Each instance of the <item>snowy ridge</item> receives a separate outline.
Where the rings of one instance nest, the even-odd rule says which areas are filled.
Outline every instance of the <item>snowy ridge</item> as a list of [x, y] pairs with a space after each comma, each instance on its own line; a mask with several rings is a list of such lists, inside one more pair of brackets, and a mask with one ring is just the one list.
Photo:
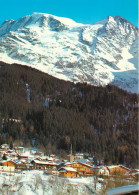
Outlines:
[[132, 92], [137, 92], [138, 88], [138, 28], [134, 26], [127, 20], [119, 16], [110, 16], [107, 18], [94, 24], [90, 24], [86, 25], [78, 23], [70, 19], [54, 16], [49, 14], [37, 13], [32, 13], [34, 14], [25, 16], [16, 21], [12, 20], [6, 21], [0, 26], [0, 60], [9, 63], [14, 63], [25, 64], [58, 78], [76, 82], [85, 82], [97, 86], [101, 85], [104, 86], [111, 83]]

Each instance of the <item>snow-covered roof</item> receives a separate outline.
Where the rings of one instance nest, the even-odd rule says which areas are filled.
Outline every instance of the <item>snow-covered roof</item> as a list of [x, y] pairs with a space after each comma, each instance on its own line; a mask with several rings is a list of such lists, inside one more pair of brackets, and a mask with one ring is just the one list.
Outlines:
[[113, 195], [126, 194], [130, 192], [139, 192], [139, 184], [135, 185], [130, 185], [119, 187], [112, 189], [108, 190], [107, 193], [109, 195]]
[[92, 166], [88, 164], [79, 162], [77, 162], [73, 161], [75, 162], [67, 162], [63, 165], [69, 165], [79, 163], [86, 166], [91, 168]]
[[47, 164], [49, 163], [45, 161], [33, 160], [36, 164]]
[[92, 166], [88, 164], [79, 162], [80, 163], [85, 166], [90, 167], [88, 168], [92, 168]]
[[47, 160], [52, 161], [55, 159], [51, 157], [47, 157]]
[[20, 146], [19, 147], [15, 147], [13, 148], [17, 150], [18, 149], [23, 149], [25, 148]]
[[75, 155], [81, 156], [85, 155], [82, 153], [76, 153]]
[[90, 162], [88, 159], [75, 159], [75, 162], [85, 163]]
[[0, 163], [8, 162], [7, 161], [7, 160], [1, 160]]
[[110, 169], [118, 167], [122, 167], [130, 171], [131, 170], [123, 165], [109, 165], [111, 166], [106, 166]]
[[57, 163], [53, 162], [45, 161], [33, 160], [36, 164], [40, 164], [44, 165], [42, 164], [47, 165], [56, 165], [54, 166], [59, 165]]
[[12, 160], [8, 159], [9, 160], [4, 160], [0, 161], [0, 163], [11, 162], [15, 163], [15, 164], [17, 163]]
[[58, 170], [59, 172], [68, 171], [73, 172], [77, 172], [76, 169], [75, 169], [71, 167], [62, 167]]
[[99, 166], [94, 166], [90, 169], [96, 171], [97, 171], [101, 170], [105, 168], [109, 168], [107, 166], [101, 165]]

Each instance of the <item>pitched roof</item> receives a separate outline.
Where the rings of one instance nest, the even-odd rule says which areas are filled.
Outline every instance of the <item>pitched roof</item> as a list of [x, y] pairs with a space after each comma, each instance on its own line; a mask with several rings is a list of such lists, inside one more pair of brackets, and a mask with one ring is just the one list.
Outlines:
[[68, 171], [73, 172], [77, 172], [76, 169], [75, 169], [71, 167], [62, 167], [57, 171], [61, 172], [65, 172]]
[[91, 161], [87, 160], [89, 159], [75, 159], [75, 162], [85, 163], [84, 164]]
[[79, 162], [74, 162], [76, 161], [72, 162], [68, 162], [63, 165], [67, 166], [65, 165], [70, 165], [78, 163], [88, 167], [91, 168], [92, 168], [92, 166], [88, 164]]
[[123, 167], [125, 169], [129, 170], [129, 171], [131, 170], [123, 165], [109, 165], [111, 166], [106, 166], [110, 169], [118, 167]]
[[3, 160], [1, 161], [0, 162], [1, 163], [10, 162], [14, 164], [15, 164], [17, 163], [11, 160]]
[[33, 160], [36, 164], [49, 165], [56, 165], [54, 166], [58, 165], [58, 163], [46, 161]]

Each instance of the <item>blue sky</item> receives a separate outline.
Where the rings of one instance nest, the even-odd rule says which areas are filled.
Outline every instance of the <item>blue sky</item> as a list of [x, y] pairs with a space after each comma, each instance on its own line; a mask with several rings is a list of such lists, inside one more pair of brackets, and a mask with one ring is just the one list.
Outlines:
[[108, 16], [113, 16], [117, 15], [121, 16], [125, 18], [135, 25], [138, 26], [138, 0], [1, 0], [0, 5], [0, 24], [2, 24], [5, 20], [14, 19], [14, 20], [18, 19], [23, 16], [32, 14], [34, 12], [38, 12], [52, 14], [58, 16], [71, 18], [77, 22], [88, 24], [91, 24], [103, 19], [104, 19]]

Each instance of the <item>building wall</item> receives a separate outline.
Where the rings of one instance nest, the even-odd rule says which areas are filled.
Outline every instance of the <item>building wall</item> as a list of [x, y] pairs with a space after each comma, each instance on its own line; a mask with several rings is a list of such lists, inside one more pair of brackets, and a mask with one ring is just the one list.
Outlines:
[[84, 165], [79, 163], [75, 163], [67, 165], [66, 166], [75, 168], [77, 172], [83, 172], [91, 174], [94, 172], [91, 170], [90, 171], [90, 167]]
[[129, 170], [123, 167], [118, 166], [120, 167], [115, 167], [110, 169], [110, 174], [113, 175], [123, 175], [130, 172], [129, 171]]
[[46, 169], [46, 165], [38, 164], [37, 165], [36, 163], [35, 168], [41, 170], [45, 170]]
[[60, 171], [59, 176], [63, 177], [67, 177], [72, 178], [73, 177], [77, 177], [77, 176], [76, 172], [61, 172]]
[[3, 161], [2, 166], [5, 166], [10, 167], [8, 166], [12, 167], [15, 167], [17, 165], [11, 161], [6, 161], [8, 162], [4, 162]]
[[9, 167], [5, 166], [0, 166], [0, 171], [10, 172], [14, 172], [15, 171], [15, 167], [11, 166], [12, 167], [8, 166]]
[[31, 166], [24, 164], [17, 164], [16, 169], [29, 170], [31, 170], [35, 167]]
[[103, 169], [98, 170], [98, 175], [102, 175], [109, 176], [109, 170], [107, 168], [103, 168]]

